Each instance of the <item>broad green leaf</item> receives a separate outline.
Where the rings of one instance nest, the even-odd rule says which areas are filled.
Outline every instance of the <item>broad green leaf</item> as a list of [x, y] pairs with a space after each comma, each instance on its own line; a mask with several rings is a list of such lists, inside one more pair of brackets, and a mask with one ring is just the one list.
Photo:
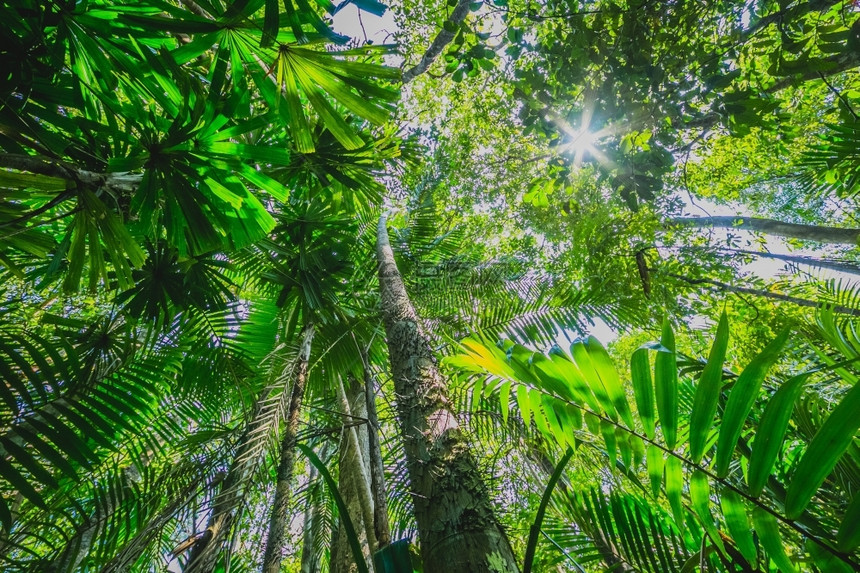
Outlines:
[[753, 440], [747, 473], [747, 480], [751, 495], [760, 496], [781, 448], [796, 400], [800, 395], [806, 380], [810, 374], [806, 373], [792, 378], [784, 383], [770, 399], [763, 413]]
[[600, 434], [600, 418], [590, 412], [586, 412], [584, 416], [585, 425], [589, 432], [596, 436]]
[[571, 354], [574, 360], [576, 366], [582, 374], [585, 381], [597, 399], [600, 405], [599, 414], [605, 414], [614, 421], [618, 421], [618, 415], [615, 409], [614, 402], [610, 397], [594, 366], [587, 347], [583, 341], [579, 340], [571, 345]]
[[657, 446], [653, 444], [649, 444], [647, 448], [646, 458], [647, 468], [650, 480], [651, 487], [654, 498], [658, 498], [660, 494], [660, 490], [663, 483], [664, 467], [664, 460], [663, 451]]
[[609, 461], [608, 468], [609, 466], [610, 471], [614, 471], [617, 461], [617, 451], [618, 447], [616, 438], [615, 425], [608, 421], [601, 419], [600, 422], [600, 432], [603, 437], [606, 448]]
[[631, 360], [631, 376], [634, 394], [640, 419], [644, 428], [646, 435], [650, 440], [654, 440], [656, 436], [655, 429], [654, 396], [654, 392], [650, 369], [649, 350], [645, 348], [639, 348], [633, 354]]
[[665, 486], [666, 494], [670, 504], [676, 525], [682, 530], [684, 529], [684, 513], [682, 501], [683, 478], [683, 474], [681, 462], [677, 457], [671, 455], [666, 459], [665, 466]]
[[738, 377], [729, 395], [718, 438], [716, 457], [716, 470], [719, 477], [725, 477], [728, 473], [730, 463], [748, 415], [759, 393], [761, 386], [768, 371], [778, 358], [789, 336], [789, 330], [785, 329], [758, 355], [747, 366]]
[[545, 414], [549, 430], [552, 435], [558, 444], [564, 444], [572, 442], [572, 433], [571, 429], [565, 430], [563, 423], [559, 418], [556, 411], [557, 403], [557, 399], [545, 394], [538, 394], [541, 398], [541, 408]]
[[831, 472], [842, 455], [853, 441], [860, 426], [860, 385], [854, 385], [830, 415], [813, 438], [809, 446], [801, 458], [793, 475], [786, 494], [785, 505], [786, 516], [792, 519], [798, 518], [823, 482]]
[[720, 497], [721, 506], [728, 531], [744, 558], [755, 568], [757, 561], [757, 551], [750, 527], [748, 516], [742, 498], [733, 490], [729, 488], [724, 488]]
[[629, 436], [629, 443], [631, 448], [632, 462], [634, 466], [632, 469], [636, 470], [640, 468], [645, 461], [646, 450], [643, 442], [638, 436]]
[[516, 394], [517, 404], [523, 421], [527, 427], [531, 425], [531, 403], [529, 397], [529, 388], [521, 384], [516, 387]]
[[843, 560], [829, 548], [825, 548], [820, 544], [808, 539], [805, 544], [806, 549], [819, 571], [827, 573], [856, 573], [857, 568], [850, 565]]
[[621, 457], [622, 463], [626, 469], [630, 469], [633, 461], [633, 453], [630, 442], [631, 439], [639, 441], [636, 437], [631, 437], [629, 433], [623, 429], [616, 427], [615, 430], [616, 441]]
[[795, 573], [796, 570], [793, 564], [786, 554], [780, 534], [778, 524], [775, 518], [766, 510], [757, 506], [753, 512], [753, 523], [762, 545], [767, 552], [769, 557], [783, 573]]
[[537, 370], [546, 372], [549, 375], [559, 377], [571, 395], [571, 398], [597, 412], [602, 410], [598, 401], [585, 381], [581, 372], [573, 362], [567, 356], [551, 353], [550, 359], [555, 370], [549, 370], [543, 362], [536, 363]]
[[0, 187], [4, 187], [34, 189], [45, 191], [50, 191], [61, 192], [71, 187], [72, 183], [62, 178], [30, 173], [20, 173], [4, 170], [0, 170]]
[[528, 394], [531, 410], [538, 430], [548, 437], [552, 437], [552, 433], [549, 427], [542, 408], [542, 393], [535, 389], [531, 389]]
[[666, 350], [658, 351], [655, 360], [655, 390], [657, 410], [659, 417], [661, 429], [669, 449], [674, 449], [676, 444], [678, 423], [678, 376], [674, 334], [668, 320], [664, 320], [662, 330], [661, 344]]
[[718, 531], [714, 524], [713, 516], [710, 510], [710, 486], [708, 476], [700, 470], [694, 470], [689, 487], [691, 503], [693, 509], [697, 515], [704, 528], [711, 540], [719, 549], [724, 555], [726, 551], [725, 547]]
[[723, 367], [728, 343], [729, 332], [728, 319], [724, 310], [720, 318], [714, 342], [709, 355], [708, 361], [703, 371], [697, 386], [693, 404], [689, 431], [690, 447], [690, 455], [693, 462], [697, 464], [702, 460], [709, 434], [712, 430], [719, 397], [721, 392]]
[[585, 344], [591, 359], [591, 363], [616, 411], [629, 430], [634, 430], [635, 426], [629, 404], [615, 367], [609, 355], [601, 343], [594, 336], [589, 336]]
[[507, 425], [510, 408], [510, 395], [512, 384], [512, 382], [508, 381], [502, 384], [499, 393], [500, 407], [503, 421]]
[[846, 511], [839, 528], [837, 535], [837, 541], [839, 550], [845, 552], [852, 551], [860, 545], [860, 495], [856, 491], [853, 498]]

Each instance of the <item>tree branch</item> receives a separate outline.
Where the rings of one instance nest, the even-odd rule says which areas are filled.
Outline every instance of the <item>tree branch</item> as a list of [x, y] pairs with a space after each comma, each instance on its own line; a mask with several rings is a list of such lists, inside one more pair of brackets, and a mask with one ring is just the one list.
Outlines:
[[860, 309], [851, 308], [846, 306], [828, 304], [783, 294], [757, 289], [735, 286], [719, 281], [705, 278], [697, 279], [687, 277], [673, 273], [664, 273], [670, 277], [675, 278], [692, 285], [707, 285], [722, 290], [735, 293], [747, 294], [791, 303], [801, 307], [816, 308], [822, 308], [827, 307], [831, 308], [834, 312], [851, 316], [860, 316]]
[[860, 229], [852, 228], [843, 228], [781, 222], [773, 219], [736, 216], [714, 216], [710, 217], [675, 217], [666, 221], [670, 225], [687, 226], [700, 228], [715, 227], [760, 232], [776, 236], [827, 243], [857, 246], [860, 242]]
[[99, 189], [104, 187], [114, 191], [125, 192], [133, 192], [142, 178], [142, 174], [116, 173], [100, 173], [79, 168], [64, 161], [39, 155], [11, 154], [0, 154], [0, 168], [10, 169], [58, 178]]
[[[403, 84], [407, 84], [421, 74], [427, 71], [430, 66], [438, 57], [446, 46], [455, 38], [456, 32], [452, 32], [444, 27], [438, 34], [417, 65], [403, 72], [402, 77]], [[468, 14], [471, 0], [460, 0], [450, 15], [445, 24], [451, 23], [455, 29], [459, 27], [465, 19]]]

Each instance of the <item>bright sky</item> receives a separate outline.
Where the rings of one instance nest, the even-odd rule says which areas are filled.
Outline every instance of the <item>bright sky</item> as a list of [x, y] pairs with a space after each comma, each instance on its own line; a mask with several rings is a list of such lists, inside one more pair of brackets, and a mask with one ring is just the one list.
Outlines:
[[358, 8], [353, 4], [349, 4], [336, 14], [333, 19], [333, 28], [335, 32], [360, 40], [370, 40], [375, 44], [391, 43], [393, 40], [392, 35], [397, 29], [392, 10], [388, 10], [380, 17], [364, 11], [359, 12]]

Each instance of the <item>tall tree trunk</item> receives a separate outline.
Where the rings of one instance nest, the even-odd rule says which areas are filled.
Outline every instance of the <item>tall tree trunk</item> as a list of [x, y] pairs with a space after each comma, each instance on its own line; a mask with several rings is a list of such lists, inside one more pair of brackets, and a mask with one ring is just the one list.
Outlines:
[[[353, 524], [366, 561], [370, 563], [376, 544], [373, 522], [373, 510], [370, 489], [369, 466], [368, 461], [369, 447], [368, 440], [360, 438], [357, 428], [358, 419], [366, 415], [364, 403], [363, 388], [353, 379], [345, 391], [341, 380], [337, 386], [340, 408], [344, 415], [339, 464], [338, 490], [349, 513], [349, 517]], [[357, 570], [352, 552], [341, 520], [338, 526], [337, 543], [332, 547], [331, 573], [353, 573]]]
[[[371, 553], [377, 549], [377, 543], [374, 528], [374, 512], [370, 473], [369, 452], [369, 436], [360, 430], [366, 425], [367, 417], [366, 403], [363, 385], [351, 376], [348, 378], [349, 386], [345, 389], [341, 378], [339, 386], [340, 397], [344, 414], [344, 428], [355, 452], [354, 459], [350, 460], [349, 470], [355, 474], [356, 491], [360, 504], [361, 514], [366, 530], [366, 535]], [[365, 422], [359, 425], [358, 420]]]
[[369, 445], [369, 460], [374, 509], [374, 529], [377, 541], [377, 549], [381, 549], [391, 543], [391, 539], [387, 507], [387, 494], [385, 486], [384, 468], [378, 431], [379, 425], [376, 407], [374, 383], [367, 351], [363, 348], [359, 348], [363, 366], [364, 395], [365, 397], [368, 422], [366, 425]]
[[294, 373], [294, 378], [285, 430], [281, 443], [279, 466], [277, 470], [277, 479], [269, 525], [262, 569], [262, 573], [279, 573], [285, 545], [285, 533], [289, 515], [288, 511], [291, 495], [291, 483], [293, 476], [295, 461], [295, 453], [300, 413], [307, 378], [308, 364], [314, 331], [314, 327], [311, 322], [303, 329], [298, 361]]
[[723, 216], [711, 217], [676, 217], [668, 220], [668, 224], [701, 228], [715, 227], [759, 232], [781, 237], [813, 241], [823, 243], [856, 245], [860, 244], [860, 229], [844, 228], [788, 223], [766, 218]]
[[508, 540], [496, 518], [483, 480], [446, 395], [446, 383], [439, 372], [430, 344], [408, 295], [395, 262], [386, 227], [386, 218], [381, 216], [377, 231], [377, 252], [382, 311], [397, 401], [397, 407], [413, 498], [424, 569], [429, 572], [463, 573], [494, 572], [516, 572], [518, 568]]

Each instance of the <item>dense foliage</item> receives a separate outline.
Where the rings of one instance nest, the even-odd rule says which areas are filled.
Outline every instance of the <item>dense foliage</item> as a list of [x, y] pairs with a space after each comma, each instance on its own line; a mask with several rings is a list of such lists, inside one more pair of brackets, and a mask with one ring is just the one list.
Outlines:
[[[0, 6], [0, 412], [0, 567], [4, 571], [413, 571], [533, 571], [853, 571], [860, 568], [860, 315], [858, 195], [860, 180], [860, 7], [847, 0], [670, 1], [640, 0], [539, 0], [435, 1], [221, 0], [13, 0]], [[379, 21], [392, 32], [384, 44], [334, 31], [352, 18], [355, 31]]]

